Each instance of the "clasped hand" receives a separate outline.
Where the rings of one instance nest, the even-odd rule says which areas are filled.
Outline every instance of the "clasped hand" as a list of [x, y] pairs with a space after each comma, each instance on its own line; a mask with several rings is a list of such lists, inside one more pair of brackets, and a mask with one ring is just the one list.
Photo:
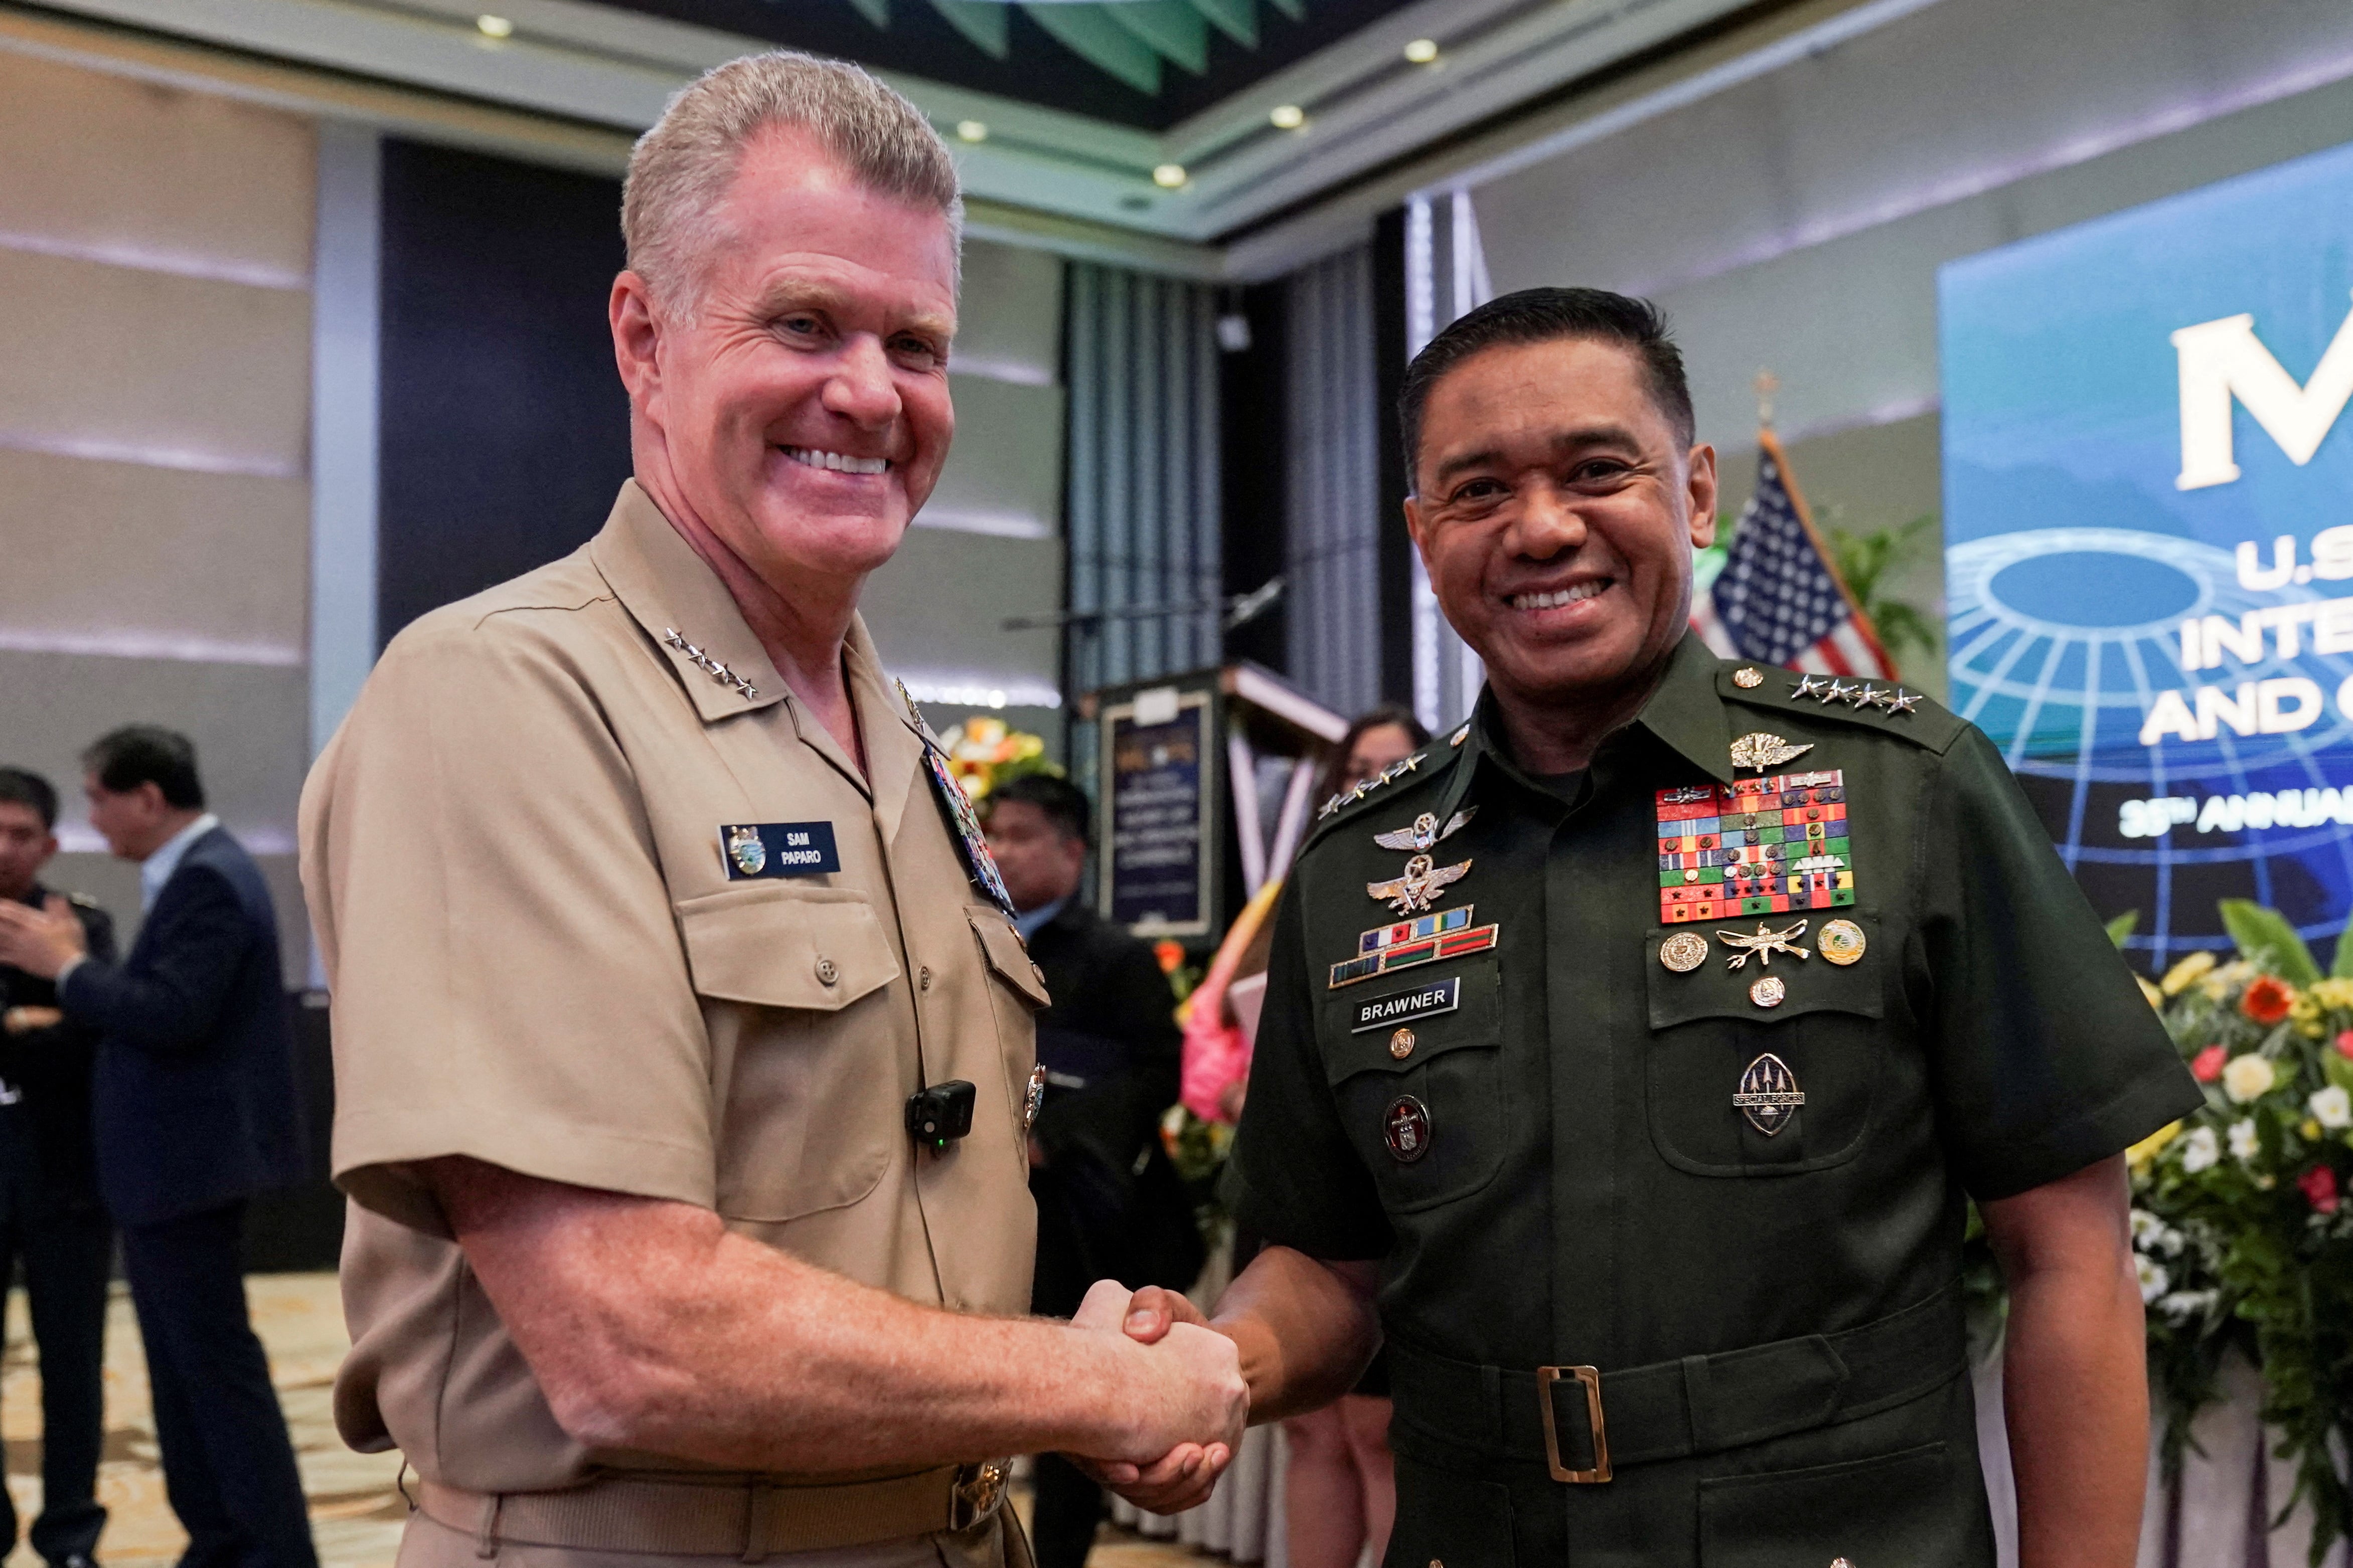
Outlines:
[[1186, 1296], [1152, 1286], [1132, 1293], [1115, 1281], [1103, 1280], [1092, 1287], [1073, 1321], [1074, 1328], [1121, 1333], [1151, 1351], [1153, 1373], [1140, 1392], [1137, 1452], [1159, 1456], [1138, 1461], [1071, 1456], [1092, 1479], [1137, 1506], [1157, 1513], [1174, 1513], [1205, 1501], [1237, 1450], [1248, 1416], [1249, 1398], [1233, 1342], [1209, 1326], [1208, 1318]]

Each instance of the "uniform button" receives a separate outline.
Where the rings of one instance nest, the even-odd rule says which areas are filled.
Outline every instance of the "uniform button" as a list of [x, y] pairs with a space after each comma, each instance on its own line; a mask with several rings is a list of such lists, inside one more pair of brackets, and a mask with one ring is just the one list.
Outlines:
[[831, 986], [839, 982], [839, 971], [837, 965], [829, 959], [820, 957], [817, 962], [815, 967], [816, 975], [824, 985]]
[[919, 985], [922, 990], [928, 991], [931, 987], [933, 980], [933, 973], [928, 965], [920, 967], [919, 975]]
[[1416, 1036], [1410, 1028], [1399, 1027], [1391, 1037], [1388, 1048], [1392, 1057], [1398, 1059], [1405, 1059], [1410, 1056], [1416, 1045]]

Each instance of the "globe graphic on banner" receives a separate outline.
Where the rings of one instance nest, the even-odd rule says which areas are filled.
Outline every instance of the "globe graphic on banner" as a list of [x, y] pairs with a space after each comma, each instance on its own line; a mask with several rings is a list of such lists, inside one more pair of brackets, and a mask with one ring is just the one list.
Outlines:
[[[2353, 669], [2353, 655], [2278, 657], [2276, 637], [2264, 637], [2265, 658], [2232, 668], [2234, 683], [2309, 677], [2328, 697], [2317, 719], [2296, 731], [2241, 736], [2221, 726], [2213, 742], [2172, 741], [2144, 748], [2138, 734], [2160, 691], [2182, 689], [2202, 677], [2182, 669], [2181, 622], [2211, 615], [2237, 624], [2246, 615], [2322, 599], [2306, 585], [2252, 592], [2241, 586], [2234, 555], [2213, 545], [2125, 530], [2048, 529], [1998, 535], [1954, 548], [1947, 558], [1953, 708], [1999, 735], [2012, 768], [2045, 801], [2063, 791], [2068, 809], [2053, 834], [2065, 862], [2088, 882], [2147, 889], [2147, 900], [2136, 904], [2141, 937], [2173, 948], [2211, 940], [2216, 923], [2210, 899], [2177, 910], [2178, 893], [2211, 879], [2182, 874], [2200, 866], [2232, 867], [2259, 901], [2275, 904], [2316, 877], [2334, 885], [2338, 901], [2353, 891], [2353, 847], [2335, 819], [2195, 847], [2196, 822], [2172, 825], [2169, 843], [2149, 834], [2118, 839], [2124, 801], [2270, 795], [2333, 787], [2319, 753], [2353, 742], [2353, 728], [2334, 698]], [[2337, 922], [2320, 920], [2306, 935], [2324, 936]]]
[[2094, 910], [2134, 920], [2126, 953], [2150, 973], [2195, 950], [2230, 950], [2219, 901], [2247, 899], [2280, 910], [2328, 965], [2353, 904], [2353, 262], [2341, 218], [2353, 198], [2353, 145], [2038, 236], [1946, 265], [1939, 272], [1939, 351], [1951, 707], [1994, 740]]

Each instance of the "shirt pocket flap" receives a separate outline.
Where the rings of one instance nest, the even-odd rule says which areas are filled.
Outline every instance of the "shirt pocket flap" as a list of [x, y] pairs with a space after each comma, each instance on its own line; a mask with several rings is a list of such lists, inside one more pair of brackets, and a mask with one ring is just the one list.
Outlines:
[[[1808, 930], [1791, 942], [1794, 951], [1752, 952], [1736, 969], [1731, 963], [1744, 952], [1721, 942], [1719, 932], [1755, 936], [1760, 917], [1653, 928], [1647, 938], [1645, 950], [1650, 1025], [1654, 1031], [1707, 1017], [1733, 1017], [1767, 1025], [1816, 1012], [1840, 1012], [1873, 1019], [1884, 1017], [1887, 967], [1896, 957], [1883, 943], [1877, 914], [1845, 908], [1807, 915], [1795, 913], [1762, 917], [1766, 929], [1782, 932], [1799, 921], [1810, 921]], [[1835, 919], [1861, 929], [1864, 939], [1860, 955], [1843, 965], [1833, 963], [1818, 947], [1823, 926]], [[1687, 972], [1678, 973], [1661, 961], [1662, 943], [1689, 934], [1707, 942], [1705, 960]], [[1768, 976], [1781, 981], [1781, 999], [1769, 1006], [1759, 1005], [1751, 989]]]
[[696, 992], [708, 997], [767, 1006], [836, 1011], [896, 980], [902, 973], [873, 909], [860, 895], [839, 889], [796, 889], [772, 883], [738, 887], [685, 900], [676, 910]]
[[989, 967], [1036, 1008], [1050, 1006], [1051, 999], [1044, 984], [1042, 972], [1029, 955], [1017, 931], [1000, 912], [992, 908], [967, 908], [967, 919], [982, 948]]
[[1324, 1021], [1324, 1058], [1329, 1081], [1335, 1085], [1361, 1072], [1404, 1073], [1452, 1051], [1501, 1045], [1500, 970], [1491, 962], [1475, 962], [1459, 968], [1433, 963], [1428, 978], [1411, 984], [1366, 983], [1360, 996], [1345, 990], [1329, 1001]]

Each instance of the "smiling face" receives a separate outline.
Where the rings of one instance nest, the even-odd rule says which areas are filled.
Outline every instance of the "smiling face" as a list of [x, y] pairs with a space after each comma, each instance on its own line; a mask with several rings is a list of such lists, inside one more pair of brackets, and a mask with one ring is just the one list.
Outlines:
[[778, 126], [746, 143], [728, 194], [706, 219], [709, 236], [680, 300], [663, 299], [633, 271], [617, 279], [611, 306], [617, 356], [632, 400], [639, 478], [677, 523], [688, 513], [777, 593], [848, 589], [888, 559], [936, 482], [955, 429], [945, 366], [955, 325], [956, 246], [947, 214], [876, 193], [841, 167], [805, 132]]
[[1693, 548], [1712, 542], [1716, 486], [1713, 448], [1685, 446], [1652, 396], [1641, 359], [1609, 341], [1571, 339], [1484, 349], [1449, 371], [1430, 390], [1423, 416], [1414, 496], [1405, 503], [1409, 528], [1447, 619], [1483, 659], [1499, 700], [1553, 710], [1646, 689], [1684, 633], [1690, 608]]

